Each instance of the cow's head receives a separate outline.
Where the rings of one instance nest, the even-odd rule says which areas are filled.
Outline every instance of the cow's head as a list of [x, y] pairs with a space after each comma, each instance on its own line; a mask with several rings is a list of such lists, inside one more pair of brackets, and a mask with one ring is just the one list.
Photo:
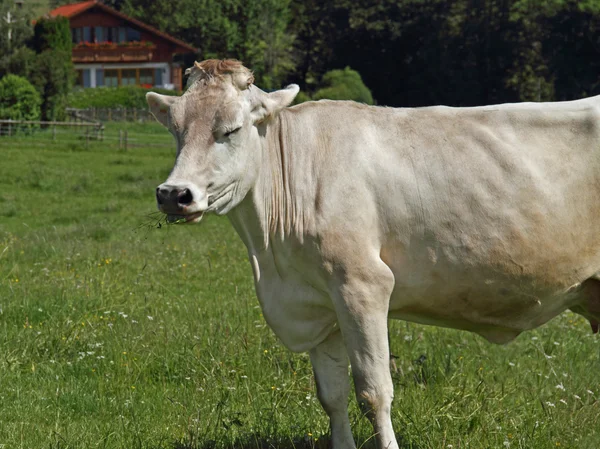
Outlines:
[[150, 92], [146, 97], [151, 111], [160, 123], [169, 129], [177, 143], [177, 155], [175, 164], [167, 180], [156, 189], [156, 196], [159, 210], [167, 214], [170, 222], [183, 219], [187, 222], [199, 222], [205, 212], [226, 213], [242, 201], [257, 179], [261, 164], [261, 127], [277, 112], [291, 103], [299, 90], [298, 85], [292, 85], [283, 90], [267, 93], [254, 86], [252, 73], [239, 62], [234, 60], [208, 60], [196, 64], [186, 72], [189, 76], [187, 92], [179, 98]]

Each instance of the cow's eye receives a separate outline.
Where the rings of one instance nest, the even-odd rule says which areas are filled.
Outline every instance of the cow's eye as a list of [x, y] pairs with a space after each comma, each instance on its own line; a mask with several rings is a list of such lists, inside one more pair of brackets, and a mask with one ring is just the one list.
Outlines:
[[228, 131], [223, 134], [225, 136], [223, 137], [228, 137], [235, 133], [241, 129], [241, 127], [239, 127], [232, 130]]

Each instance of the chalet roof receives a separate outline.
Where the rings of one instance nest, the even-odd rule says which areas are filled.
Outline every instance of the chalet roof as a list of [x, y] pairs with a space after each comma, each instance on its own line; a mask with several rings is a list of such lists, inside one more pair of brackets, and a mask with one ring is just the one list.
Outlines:
[[196, 52], [197, 49], [186, 43], [170, 35], [155, 28], [136, 19], [126, 15], [106, 5], [98, 0], [91, 0], [83, 2], [65, 5], [58, 7], [48, 13], [51, 17], [64, 16], [70, 19], [94, 7], [96, 7], [110, 14], [114, 15], [173, 43], [181, 47], [190, 52]]

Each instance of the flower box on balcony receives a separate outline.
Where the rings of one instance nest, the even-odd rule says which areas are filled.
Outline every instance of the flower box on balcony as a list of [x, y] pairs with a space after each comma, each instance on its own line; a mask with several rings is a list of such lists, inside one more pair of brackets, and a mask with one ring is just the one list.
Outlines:
[[144, 41], [140, 42], [114, 43], [113, 42], [91, 43], [85, 42], [79, 44], [73, 48], [72, 55], [72, 61], [78, 63], [101, 62], [140, 62], [152, 60], [153, 51], [156, 47], [153, 43]]

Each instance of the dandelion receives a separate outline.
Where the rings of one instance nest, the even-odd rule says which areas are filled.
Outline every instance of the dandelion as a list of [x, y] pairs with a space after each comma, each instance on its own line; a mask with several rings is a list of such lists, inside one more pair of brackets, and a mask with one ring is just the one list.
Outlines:
[[271, 389], [274, 390], [277, 388], [274, 386], [272, 386]]
[[268, 352], [268, 350], [265, 349], [264, 352], [266, 355]]
[[133, 390], [137, 389], [136, 388], [136, 387], [132, 385], [131, 388]]

